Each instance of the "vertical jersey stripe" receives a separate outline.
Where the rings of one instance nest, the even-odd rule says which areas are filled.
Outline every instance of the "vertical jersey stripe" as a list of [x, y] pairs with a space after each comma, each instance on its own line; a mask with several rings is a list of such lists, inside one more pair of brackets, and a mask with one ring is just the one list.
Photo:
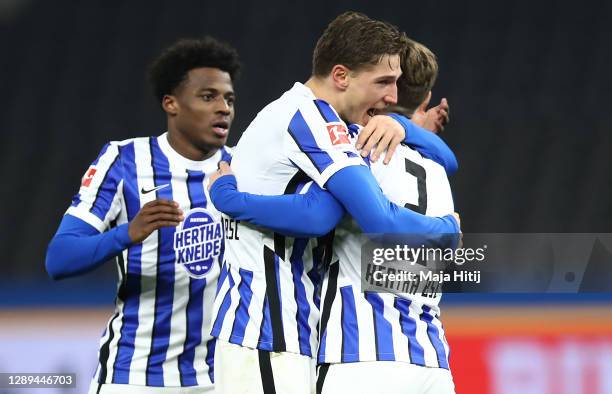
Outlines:
[[298, 331], [298, 338], [301, 354], [307, 355], [312, 357], [310, 339], [311, 332], [308, 321], [310, 314], [310, 308], [307, 297], [305, 288], [302, 279], [304, 268], [302, 257], [305, 249], [308, 243], [308, 239], [296, 239], [291, 257], [290, 258], [294, 289], [294, 296], [297, 302], [297, 310], [295, 319], [298, 323], [297, 327]]
[[[212, 331], [217, 335], [221, 332], [224, 321], [225, 316], [230, 307], [231, 301], [231, 289], [234, 288], [235, 284], [228, 266], [225, 263], [222, 268], [222, 273], [221, 275], [223, 279], [219, 283], [217, 295], [223, 294], [223, 301], [222, 301], [218, 312], [215, 317]], [[224, 286], [228, 288], [227, 292], [223, 292], [222, 289]]]
[[438, 362], [440, 367], [447, 369], [449, 368], [446, 351], [444, 347], [444, 343], [440, 338], [438, 328], [433, 323], [434, 317], [431, 313], [431, 309], [427, 306], [423, 306], [422, 309], [423, 311], [419, 318], [427, 323], [427, 333], [430, 340], [435, 350]]
[[[138, 316], [140, 288], [142, 243], [138, 243], [129, 247], [127, 251], [125, 276], [123, 280], [125, 292], [122, 311], [123, 321], [114, 368], [114, 374], [112, 382], [118, 384], [128, 384], [130, 367], [133, 355], [136, 332], [139, 322]], [[131, 221], [140, 209], [140, 198], [126, 198], [126, 194], [131, 191], [131, 195], [139, 196], [138, 189], [134, 142], [120, 148], [123, 159], [123, 171], [126, 176], [123, 189], [127, 220]]]
[[179, 355], [178, 359], [181, 381], [181, 386], [193, 386], [197, 385], [196, 372], [194, 365], [196, 347], [201, 343], [202, 335], [200, 328], [202, 326], [203, 312], [203, 295], [206, 284], [206, 278], [198, 279], [190, 278], [189, 283], [189, 291], [192, 296], [188, 301], [186, 314], [187, 332], [186, 338], [183, 349], [183, 353]]
[[417, 341], [416, 336], [417, 327], [415, 319], [410, 316], [410, 307], [411, 301], [403, 298], [396, 298], [395, 303], [395, 307], [400, 313], [400, 325], [403, 333], [408, 339], [409, 353], [411, 362], [415, 364], [425, 366], [424, 350], [421, 344]]
[[[164, 227], [157, 230], [158, 248], [158, 259], [156, 280], [155, 319], [151, 341], [151, 351], [148, 358], [147, 373], [147, 385], [154, 386], [164, 386], [164, 376], [162, 365], [166, 358], [169, 343], [170, 331], [174, 284], [174, 256], [169, 256], [162, 251], [170, 249], [167, 245], [172, 243], [174, 229]], [[151, 138], [150, 142], [152, 165], [154, 172], [154, 186], [159, 187], [163, 185], [169, 185], [155, 191], [156, 197], [173, 201], [170, 170], [167, 157], [162, 154], [156, 139]]]
[[341, 321], [342, 329], [342, 353], [343, 357], [342, 362], [352, 362], [359, 361], [359, 329], [357, 325], [356, 316], [355, 300], [351, 286], [345, 286], [340, 288], [340, 292], [342, 303]]
[[266, 297], [268, 301], [272, 332], [273, 350], [276, 352], [281, 352], [286, 350], [285, 338], [283, 332], [281, 305], [281, 301], [279, 296], [278, 279], [278, 272], [277, 268], [278, 262], [278, 257], [273, 250], [266, 246], [263, 247], [266, 282]]
[[272, 324], [270, 314], [270, 308], [269, 301], [267, 296], [265, 296], [262, 311], [262, 319], [260, 329], [259, 339], [260, 349], [268, 351], [273, 351]]
[[376, 293], [368, 292], [364, 294], [366, 299], [372, 307], [373, 322], [374, 324], [376, 359], [380, 361], [394, 361], [395, 359], [393, 345], [391, 324], [385, 319], [384, 314], [385, 305], [381, 297]]
[[331, 264], [329, 268], [328, 281], [328, 285], [325, 294], [321, 316], [320, 329], [320, 333], [321, 337], [318, 352], [318, 361], [321, 363], [325, 362], [324, 357], [326, 350], [326, 342], [327, 328], [330, 317], [332, 305], [333, 305], [336, 296], [337, 282], [339, 271], [339, 264], [337, 261], [335, 264]]
[[248, 311], [253, 293], [252, 294], [251, 285], [253, 274], [247, 270], [239, 269], [240, 281], [238, 287], [238, 292], [240, 296], [239, 302], [235, 314], [235, 319], [233, 324], [231, 336], [240, 338], [244, 337], [246, 326], [249, 318]]
[[[178, 366], [180, 373], [180, 378], [181, 386], [194, 386], [198, 384], [197, 379], [197, 372], [194, 365], [196, 349], [202, 340], [202, 335], [201, 328], [203, 323], [204, 309], [203, 301], [204, 299], [204, 293], [207, 283], [206, 278], [189, 278], [189, 292], [190, 296], [186, 308], [186, 323], [187, 329], [182, 353], [178, 357]], [[187, 190], [191, 208], [206, 207], [206, 199], [203, 187], [205, 174], [200, 171], [195, 171], [187, 170]]]
[[98, 189], [93, 203], [90, 209], [91, 212], [103, 221], [111, 207], [113, 201], [120, 181], [121, 181], [122, 176], [119, 159], [119, 154], [117, 154], [108, 170], [106, 172]]

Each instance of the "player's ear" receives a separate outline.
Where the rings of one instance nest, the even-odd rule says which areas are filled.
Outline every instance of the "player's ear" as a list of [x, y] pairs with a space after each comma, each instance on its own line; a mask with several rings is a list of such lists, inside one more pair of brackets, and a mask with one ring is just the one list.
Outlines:
[[162, 100], [162, 107], [164, 111], [170, 115], [176, 115], [178, 111], [178, 103], [174, 95], [164, 95], [163, 99]]
[[331, 73], [331, 77], [334, 84], [337, 88], [341, 90], [345, 90], [348, 88], [349, 82], [350, 70], [346, 66], [342, 65], [335, 65], [332, 69]]

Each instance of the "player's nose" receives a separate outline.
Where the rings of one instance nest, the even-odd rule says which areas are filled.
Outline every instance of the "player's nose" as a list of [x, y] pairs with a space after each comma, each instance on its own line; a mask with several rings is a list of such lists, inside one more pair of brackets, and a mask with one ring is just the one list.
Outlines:
[[228, 115], [231, 113], [231, 106], [227, 99], [221, 98], [223, 99], [217, 100], [217, 106], [216, 111]]
[[397, 99], [398, 101], [397, 94], [397, 86], [394, 84], [390, 86], [388, 91], [386, 95], [385, 95], [383, 99], [386, 105], [392, 105], [397, 104]]

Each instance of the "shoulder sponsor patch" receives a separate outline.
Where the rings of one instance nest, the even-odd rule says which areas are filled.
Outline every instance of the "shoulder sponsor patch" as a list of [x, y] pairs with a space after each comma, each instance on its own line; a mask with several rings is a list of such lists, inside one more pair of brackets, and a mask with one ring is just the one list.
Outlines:
[[89, 187], [94, 176], [97, 170], [95, 167], [91, 166], [87, 171], [83, 177], [82, 180], [81, 186], [84, 187]]
[[213, 265], [217, 263], [221, 252], [223, 240], [223, 231], [221, 222], [214, 219], [214, 217], [210, 212], [203, 208], [194, 208], [187, 212], [185, 219], [179, 228], [175, 231], [173, 244], [175, 252], [176, 263], [182, 266], [192, 278], [202, 278], [210, 272]]
[[336, 122], [332, 123], [328, 123], [326, 126], [332, 145], [350, 144], [346, 126], [343, 123]]

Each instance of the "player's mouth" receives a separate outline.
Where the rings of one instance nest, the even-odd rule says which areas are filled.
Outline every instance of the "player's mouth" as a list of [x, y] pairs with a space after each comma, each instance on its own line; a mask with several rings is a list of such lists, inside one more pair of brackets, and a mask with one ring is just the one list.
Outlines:
[[229, 132], [229, 122], [225, 121], [219, 121], [212, 124], [212, 129], [213, 131], [217, 136], [222, 138], [227, 136]]
[[360, 122], [361, 125], [364, 126], [368, 123], [371, 118], [377, 114], [377, 109], [373, 108], [371, 108], [367, 110]]

